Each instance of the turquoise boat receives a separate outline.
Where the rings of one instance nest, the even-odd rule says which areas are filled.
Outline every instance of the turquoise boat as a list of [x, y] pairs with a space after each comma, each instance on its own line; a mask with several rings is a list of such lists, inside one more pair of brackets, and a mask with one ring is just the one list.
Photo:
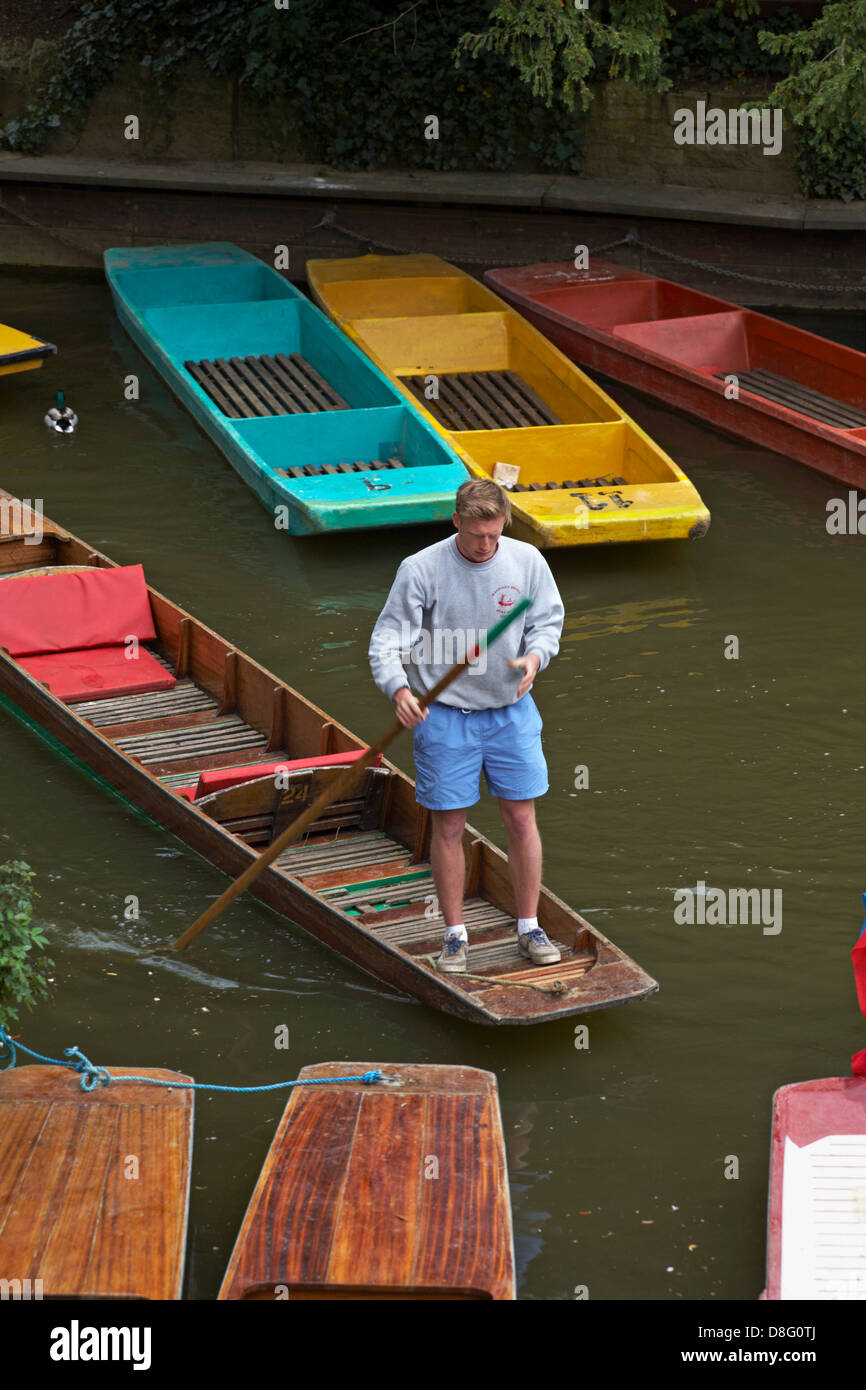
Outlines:
[[167, 247], [114, 248], [104, 252], [105, 270], [118, 315], [129, 335], [283, 529], [295, 535], [447, 520], [453, 512], [455, 492], [468, 475], [464, 465], [375, 365], [311, 303], [273, 268], [229, 242]]

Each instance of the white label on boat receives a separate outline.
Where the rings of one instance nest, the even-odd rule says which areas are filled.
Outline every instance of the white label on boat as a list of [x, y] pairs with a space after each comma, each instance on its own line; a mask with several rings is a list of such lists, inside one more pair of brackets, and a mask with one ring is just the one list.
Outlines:
[[786, 1136], [783, 1171], [781, 1267], [780, 1296], [782, 1300], [866, 1300], [866, 1135], [829, 1135], [801, 1149]]

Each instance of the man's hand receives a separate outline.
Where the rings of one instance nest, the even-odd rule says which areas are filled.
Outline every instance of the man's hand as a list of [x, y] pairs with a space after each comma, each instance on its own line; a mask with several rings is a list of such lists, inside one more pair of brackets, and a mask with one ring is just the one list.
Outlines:
[[540, 667], [541, 660], [537, 653], [530, 653], [510, 661], [509, 666], [522, 669], [525, 673], [518, 687], [517, 694], [517, 699], [521, 698], [531, 687]]
[[394, 702], [399, 722], [406, 728], [411, 728], [428, 717], [429, 709], [421, 707], [409, 687], [403, 687], [396, 693]]

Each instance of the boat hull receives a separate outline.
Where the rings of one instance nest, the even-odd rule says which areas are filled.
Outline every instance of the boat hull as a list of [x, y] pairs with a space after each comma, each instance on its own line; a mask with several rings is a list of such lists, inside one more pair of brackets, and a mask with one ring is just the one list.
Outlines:
[[[514, 1300], [515, 1262], [505, 1149], [495, 1075], [470, 1067], [333, 1061], [303, 1068], [299, 1078], [308, 1084], [293, 1090], [254, 1191], [219, 1294], [220, 1300]], [[384, 1074], [378, 1083], [338, 1080], [375, 1071]]]
[[[106, 272], [118, 318], [128, 335], [271, 515], [276, 528], [295, 536], [448, 520], [452, 512], [454, 493], [466, 476], [464, 467], [429, 430], [419, 429], [399, 396], [357, 350], [346, 355], [341, 339], [324, 316], [276, 272], [227, 242], [181, 248], [114, 249], [105, 253]], [[359, 404], [355, 407], [245, 418], [228, 416], [193, 377], [184, 362], [197, 357], [276, 352], [289, 343], [306, 347], [327, 365], [332, 380]], [[340, 459], [378, 458], [389, 449], [400, 457], [403, 467], [339, 474], [335, 468]], [[234, 276], [237, 294], [262, 295], [247, 302], [215, 297], [226, 292], [219, 279]], [[300, 467], [321, 466], [317, 476], [291, 479], [279, 475], [290, 465]]]
[[[425, 883], [407, 895], [402, 888], [404, 866], [394, 867], [388, 887], [396, 904], [409, 897], [414, 906], [396, 908], [397, 918], [417, 923], [410, 948], [401, 949], [403, 927], [389, 933], [395, 910], [357, 915], [306, 884], [320, 879], [276, 864], [261, 873], [250, 890], [268, 906], [383, 983], [465, 1019], [492, 1024], [526, 1024], [586, 1012], [648, 997], [659, 987], [640, 967], [545, 888], [539, 916], [575, 946], [558, 970], [568, 986], [563, 992], [548, 991], [544, 982], [533, 983], [536, 971], [517, 968], [517, 984], [491, 977], [478, 981], [439, 974], [425, 953], [425, 943], [436, 927], [425, 927]], [[192, 719], [197, 729], [207, 725], [208, 755], [199, 765], [210, 769], [248, 764], [250, 752], [219, 752], [222, 727], [208, 711], [155, 723], [103, 724], [110, 737], [93, 724], [93, 708], [66, 704], [0, 649], [0, 691], [33, 725], [58, 742], [126, 799], [234, 878], [258, 858], [259, 849], [216, 817], [214, 797], [195, 804], [179, 791], [198, 775], [187, 751], [147, 756], [138, 739], [188, 737], [170, 730]], [[366, 745], [348, 730], [150, 587], [147, 592], [161, 642], [179, 676], [193, 677], [204, 700], [212, 703], [215, 716], [232, 709], [254, 738], [256, 754], [281, 759], [362, 752]], [[422, 870], [429, 840], [429, 819], [414, 800], [414, 784], [393, 765], [388, 763], [390, 820], [382, 821], [384, 859], [401, 857]], [[0, 574], [57, 562], [111, 568], [111, 561], [46, 521], [43, 545], [28, 549], [25, 539], [0, 536]], [[465, 842], [476, 887], [502, 923], [515, 911], [505, 855], [469, 827]], [[377, 880], [377, 869], [356, 870], [336, 877], [361, 886]], [[256, 786], [274, 794], [272, 778], [262, 778]], [[287, 753], [283, 746], [290, 734], [296, 743]]]
[[[853, 488], [866, 488], [866, 428], [845, 431], [829, 427], [738, 386], [734, 397], [731, 384], [711, 373], [661, 355], [647, 344], [659, 320], [648, 320], [644, 341], [631, 341], [600, 325], [579, 321], [579, 297], [568, 310], [560, 298], [571, 287], [628, 282], [682, 292], [709, 316], [742, 314], [763, 347], [767, 360], [772, 349], [788, 352], [786, 372], [794, 373], [797, 352], [802, 352], [802, 383], [842, 391], [847, 376], [852, 383], [853, 408], [866, 408], [866, 356], [730, 303], [701, 295], [670, 282], [595, 261], [587, 272], [576, 272], [569, 265], [547, 264], [487, 272], [485, 279], [571, 360], [705, 422], [731, 436], [778, 453]], [[683, 332], [700, 336], [700, 314], [682, 314]], [[819, 364], [823, 352], [833, 359], [830, 375], [824, 380]], [[724, 376], [737, 377], [735, 366]]]
[[710, 515], [690, 480], [665, 453], [599, 388], [506, 303], [468, 276], [435, 257], [418, 255], [307, 262], [308, 279], [315, 298], [353, 342], [357, 343], [462, 459], [472, 476], [490, 478], [502, 462], [520, 471], [511, 493], [512, 535], [542, 548], [698, 537], [708, 530]]
[[850, 1076], [816, 1080], [784, 1086], [774, 1094], [767, 1232], [767, 1281], [763, 1300], [866, 1300], [866, 1224], [861, 1203], [866, 1177], [866, 1077]]
[[0, 376], [7, 375], [40, 368], [47, 357], [54, 355], [57, 350], [54, 345], [11, 327], [0, 323]]
[[[19, 1067], [0, 1073], [0, 1207], [5, 1217], [0, 1234], [0, 1268], [37, 1291], [30, 1298], [178, 1300], [182, 1294], [192, 1154], [194, 1094], [188, 1076], [162, 1069], [108, 1066], [111, 1083], [88, 1092], [81, 1090], [80, 1077], [66, 1066], [44, 1065]], [[159, 1084], [141, 1084], [139, 1076]]]

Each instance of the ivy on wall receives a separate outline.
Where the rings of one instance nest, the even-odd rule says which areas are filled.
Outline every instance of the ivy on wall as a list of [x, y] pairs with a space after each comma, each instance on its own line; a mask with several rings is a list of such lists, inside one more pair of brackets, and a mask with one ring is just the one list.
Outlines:
[[789, 7], [762, 19], [755, 0], [718, 0], [693, 13], [677, 15], [667, 0], [639, 0], [606, 4], [593, 0], [583, 10], [563, 0], [357, 0], [346, 6], [328, 0], [210, 0], [203, 6], [184, 0], [86, 0], [66, 34], [55, 43], [29, 106], [0, 129], [0, 144], [29, 153], [45, 152], [56, 133], [80, 130], [94, 98], [130, 60], [151, 78], [167, 119], [192, 58], [214, 76], [231, 80], [261, 110], [277, 148], [287, 135], [306, 158], [344, 169], [391, 167], [506, 170], [519, 166], [575, 172], [581, 168], [587, 111], [601, 83], [619, 77], [642, 89], [660, 92], [750, 78], [777, 83], [766, 102], [782, 106], [798, 137], [799, 167], [803, 192], [818, 196], [866, 197], [866, 142], [858, 112], [866, 110], [866, 0], [836, 0], [811, 22]]

